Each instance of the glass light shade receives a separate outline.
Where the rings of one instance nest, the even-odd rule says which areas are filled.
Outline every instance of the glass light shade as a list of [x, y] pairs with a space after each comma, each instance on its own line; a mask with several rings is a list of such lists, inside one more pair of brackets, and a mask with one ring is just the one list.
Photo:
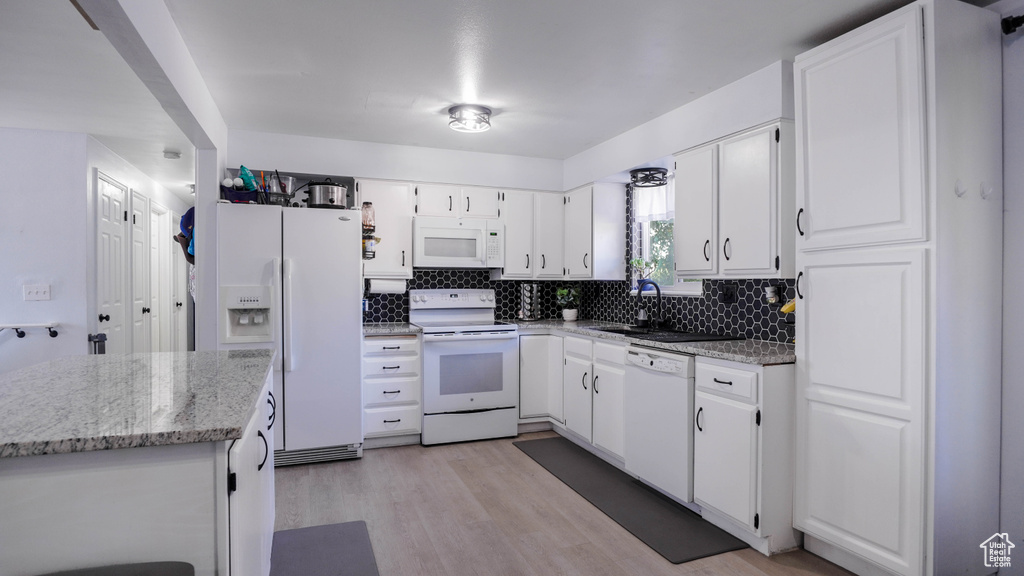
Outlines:
[[486, 107], [475, 105], [456, 105], [449, 108], [449, 114], [450, 118], [449, 127], [455, 131], [473, 133], [486, 131], [490, 129], [490, 125], [489, 118], [492, 111]]

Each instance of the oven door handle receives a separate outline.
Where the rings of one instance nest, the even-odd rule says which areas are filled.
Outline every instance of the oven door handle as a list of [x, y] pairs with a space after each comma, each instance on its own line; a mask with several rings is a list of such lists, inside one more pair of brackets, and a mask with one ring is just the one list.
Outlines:
[[423, 334], [424, 341], [443, 342], [455, 342], [495, 340], [502, 340], [515, 339], [519, 336], [517, 332], [504, 332], [500, 333], [476, 333], [456, 334], [452, 333], [430, 334]]

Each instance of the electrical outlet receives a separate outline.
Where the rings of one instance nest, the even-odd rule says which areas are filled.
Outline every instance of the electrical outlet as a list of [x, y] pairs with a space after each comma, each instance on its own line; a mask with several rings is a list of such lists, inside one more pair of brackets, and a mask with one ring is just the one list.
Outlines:
[[46, 284], [32, 285], [25, 284], [23, 287], [23, 299], [26, 301], [45, 301], [50, 300], [50, 285]]
[[721, 293], [720, 298], [722, 303], [729, 304], [733, 304], [738, 302], [738, 284], [726, 283], [721, 286]]

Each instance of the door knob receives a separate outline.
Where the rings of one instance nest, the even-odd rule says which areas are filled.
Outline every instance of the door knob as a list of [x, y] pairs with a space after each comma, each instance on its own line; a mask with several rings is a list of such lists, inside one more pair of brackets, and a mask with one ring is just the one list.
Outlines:
[[175, 304], [178, 308], [182, 307], [183, 304], [180, 302], [178, 302]]
[[151, 309], [147, 307], [143, 307], [142, 309], [142, 313], [144, 314], [152, 312], [151, 311]]
[[109, 313], [108, 315], [100, 314], [99, 317], [98, 316], [100, 322], [107, 321], [111, 320], [110, 319]]

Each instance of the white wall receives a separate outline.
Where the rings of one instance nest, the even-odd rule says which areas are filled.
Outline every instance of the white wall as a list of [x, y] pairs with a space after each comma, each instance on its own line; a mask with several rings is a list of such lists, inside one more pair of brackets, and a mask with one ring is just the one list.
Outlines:
[[230, 129], [228, 140], [228, 166], [235, 168], [244, 165], [251, 169], [314, 174], [337, 174], [357, 177], [556, 191], [562, 191], [562, 162], [558, 160], [475, 152], [265, 133]]
[[[87, 234], [87, 186], [83, 174], [87, 156], [87, 135], [76, 133], [0, 129], [0, 213], [0, 324], [59, 322], [58, 338], [50, 338], [44, 330], [32, 329], [20, 340], [11, 329], [0, 332], [0, 372], [6, 372], [62, 356], [84, 354], [88, 351], [86, 316], [87, 294], [86, 238]], [[52, 298], [48, 301], [23, 301], [22, 284], [50, 284]]]
[[[1004, 182], [1003, 359], [1001, 507], [1001, 529], [1017, 546], [1012, 568], [999, 570], [1000, 575], [1024, 575], [1024, 417], [1024, 343], [1024, 232], [1024, 71], [1024, 28], [1009, 36], [1004, 36], [1003, 53]], [[1024, 14], [1024, 1], [1001, 2], [990, 7], [1004, 16]]]
[[565, 160], [562, 190], [568, 190], [662, 158], [715, 139], [780, 118], [794, 119], [792, 62], [779, 61], [687, 104]]
[[[0, 129], [0, 205], [0, 246], [0, 324], [59, 322], [58, 338], [50, 338], [44, 330], [32, 330], [21, 340], [10, 330], [0, 331], [0, 372], [6, 372], [62, 356], [87, 354], [90, 350], [86, 335], [97, 330], [95, 319], [95, 263], [94, 168], [99, 169], [133, 189], [141, 191], [166, 208], [180, 214], [187, 210], [186, 204], [87, 134], [13, 129]], [[50, 284], [51, 301], [23, 301], [22, 284]]]

